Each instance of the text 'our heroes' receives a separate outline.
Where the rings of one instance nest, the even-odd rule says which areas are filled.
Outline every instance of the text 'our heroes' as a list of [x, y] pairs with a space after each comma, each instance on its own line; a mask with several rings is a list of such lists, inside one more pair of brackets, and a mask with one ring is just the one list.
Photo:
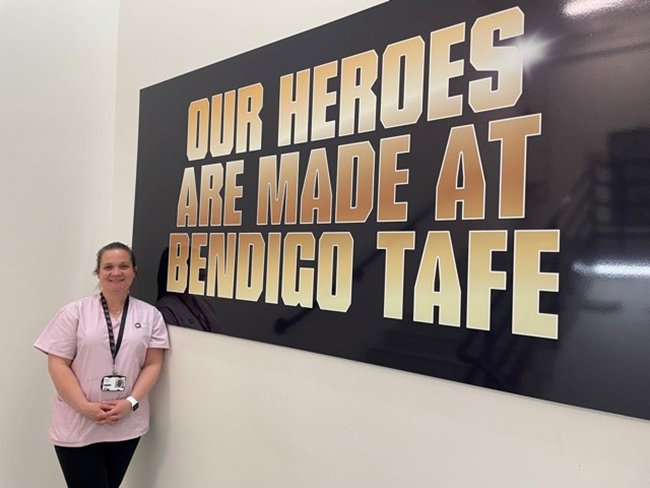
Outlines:
[[[341, 225], [341, 232], [267, 232], [263, 233], [183, 232], [182, 228], [242, 226], [241, 200], [250, 189], [238, 183], [245, 167], [243, 159], [184, 168], [177, 206], [176, 231], [169, 236], [168, 291], [257, 302], [263, 294], [266, 303], [313, 307], [344, 313], [352, 305], [355, 236], [363, 227], [347, 225], [366, 223], [373, 213], [378, 224], [409, 221], [409, 202], [398, 199], [398, 187], [409, 184], [409, 165], [424, 164], [431, 168], [432, 208], [434, 222], [486, 219], [486, 182], [480, 144], [492, 143], [499, 145], [498, 219], [525, 219], [527, 153], [529, 140], [542, 134], [542, 113], [488, 121], [487, 140], [479, 143], [474, 123], [450, 128], [442, 161], [424, 161], [408, 134], [312, 149], [257, 157], [256, 220], [257, 230], [280, 225]], [[450, 95], [450, 81], [463, 75], [466, 61], [451, 58], [451, 46], [465, 42], [465, 22], [431, 32], [428, 47], [428, 88], [424, 84], [426, 42], [418, 36], [385, 47], [379, 75], [379, 55], [373, 50], [281, 77], [277, 104], [278, 124], [277, 148], [375, 131], [377, 113], [384, 129], [409, 126], [421, 121], [426, 97], [426, 123], [463, 115], [465, 97], [474, 114], [516, 106], [523, 89], [523, 59], [516, 46], [495, 46], [495, 42], [524, 34], [524, 13], [517, 7], [476, 19], [470, 31], [470, 62], [474, 70], [496, 72], [496, 89], [491, 76], [470, 81], [463, 93]], [[507, 272], [492, 269], [493, 252], [512, 253], [512, 330], [515, 334], [554, 339], [558, 337], [558, 315], [539, 312], [540, 292], [558, 292], [559, 274], [540, 271], [543, 253], [559, 253], [560, 231], [545, 230], [476, 230], [465, 234], [463, 252], [453, 249], [458, 236], [447, 230], [427, 230], [423, 246], [417, 246], [417, 231], [377, 231], [375, 249], [385, 255], [383, 317], [402, 320], [405, 293], [413, 296], [413, 321], [433, 324], [437, 307], [437, 323], [461, 328], [461, 296], [466, 293], [465, 328], [490, 331], [491, 290], [506, 290]], [[191, 102], [188, 109], [187, 159], [194, 161], [262, 150], [262, 112], [265, 88], [259, 83]], [[415, 282], [405, 284], [405, 260], [414, 252], [421, 254]], [[467, 260], [467, 288], [462, 291], [456, 259]], [[339, 91], [329, 91], [328, 81], [340, 76]], [[328, 107], [337, 107], [339, 117], [328, 121]], [[379, 98], [374, 87], [379, 79]]]

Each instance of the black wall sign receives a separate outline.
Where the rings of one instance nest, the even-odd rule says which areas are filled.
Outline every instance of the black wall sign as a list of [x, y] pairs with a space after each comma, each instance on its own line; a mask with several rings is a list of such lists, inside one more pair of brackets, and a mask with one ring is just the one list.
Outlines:
[[404, 1], [390, 2], [327, 25], [155, 85], [141, 91], [134, 244], [140, 262], [137, 294], [157, 304], [170, 323], [409, 371], [573, 405], [650, 419], [650, 253], [650, 78], [649, 7], [642, 1], [599, 3], [579, 1]]

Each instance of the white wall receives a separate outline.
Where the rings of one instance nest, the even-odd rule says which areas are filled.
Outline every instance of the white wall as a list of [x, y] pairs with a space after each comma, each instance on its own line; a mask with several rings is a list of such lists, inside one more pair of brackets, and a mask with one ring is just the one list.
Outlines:
[[2, 327], [0, 336], [0, 487], [29, 488], [65, 486], [54, 453], [47, 439], [54, 390], [47, 374], [46, 359], [30, 346], [57, 310], [68, 301], [94, 292], [95, 280], [92, 275], [94, 252], [110, 238], [117, 42], [118, 0], [31, 0], [9, 1], [1, 0], [0, 7], [0, 194], [2, 277], [0, 284]]
[[[0, 487], [32, 488], [64, 486], [53, 451], [46, 438], [53, 392], [43, 358], [30, 345], [61, 304], [93, 291], [95, 280], [90, 274], [94, 251], [109, 239], [131, 240], [139, 89], [368, 7], [376, 1], [336, 0], [305, 3], [294, 0], [265, 3], [250, 0], [180, 1], [129, 0], [120, 6], [117, 99], [115, 95], [118, 0], [24, 0], [0, 2], [0, 165], [0, 210], [4, 227], [0, 244], [4, 276], [0, 288], [4, 324], [0, 346]], [[650, 478], [650, 423], [537, 401], [319, 355], [172, 327], [173, 350], [154, 396], [154, 426], [138, 452], [127, 482], [132, 488], [203, 487], [263, 488], [268, 487], [495, 487], [647, 488]], [[115, 150], [114, 181], [111, 164]]]
[[[172, 327], [173, 350], [168, 356], [164, 374], [154, 393], [153, 431], [144, 439], [128, 477], [130, 487], [317, 488], [472, 487], [488, 488], [557, 487], [648, 488], [650, 477], [650, 423], [548, 403], [329, 357]], [[113, 232], [127, 241], [131, 233], [137, 137], [138, 92], [141, 88], [333, 20], [378, 3], [370, 0], [334, 0], [311, 2], [285, 0], [268, 3], [251, 0], [183, 1], [130, 0], [121, 5], [119, 29]]]

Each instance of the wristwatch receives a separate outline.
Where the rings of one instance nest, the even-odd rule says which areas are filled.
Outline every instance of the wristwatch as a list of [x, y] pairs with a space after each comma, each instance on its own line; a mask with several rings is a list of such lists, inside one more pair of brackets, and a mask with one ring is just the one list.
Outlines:
[[131, 404], [132, 411], [135, 412], [139, 407], [139, 403], [134, 397], [130, 396], [126, 398]]

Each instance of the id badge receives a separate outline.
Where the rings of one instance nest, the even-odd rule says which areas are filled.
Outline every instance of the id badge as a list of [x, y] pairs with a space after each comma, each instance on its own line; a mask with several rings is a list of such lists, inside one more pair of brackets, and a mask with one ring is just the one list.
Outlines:
[[101, 390], [104, 391], [114, 392], [119, 391], [124, 391], [126, 386], [126, 377], [118, 375], [111, 375], [103, 377], [101, 385]]

